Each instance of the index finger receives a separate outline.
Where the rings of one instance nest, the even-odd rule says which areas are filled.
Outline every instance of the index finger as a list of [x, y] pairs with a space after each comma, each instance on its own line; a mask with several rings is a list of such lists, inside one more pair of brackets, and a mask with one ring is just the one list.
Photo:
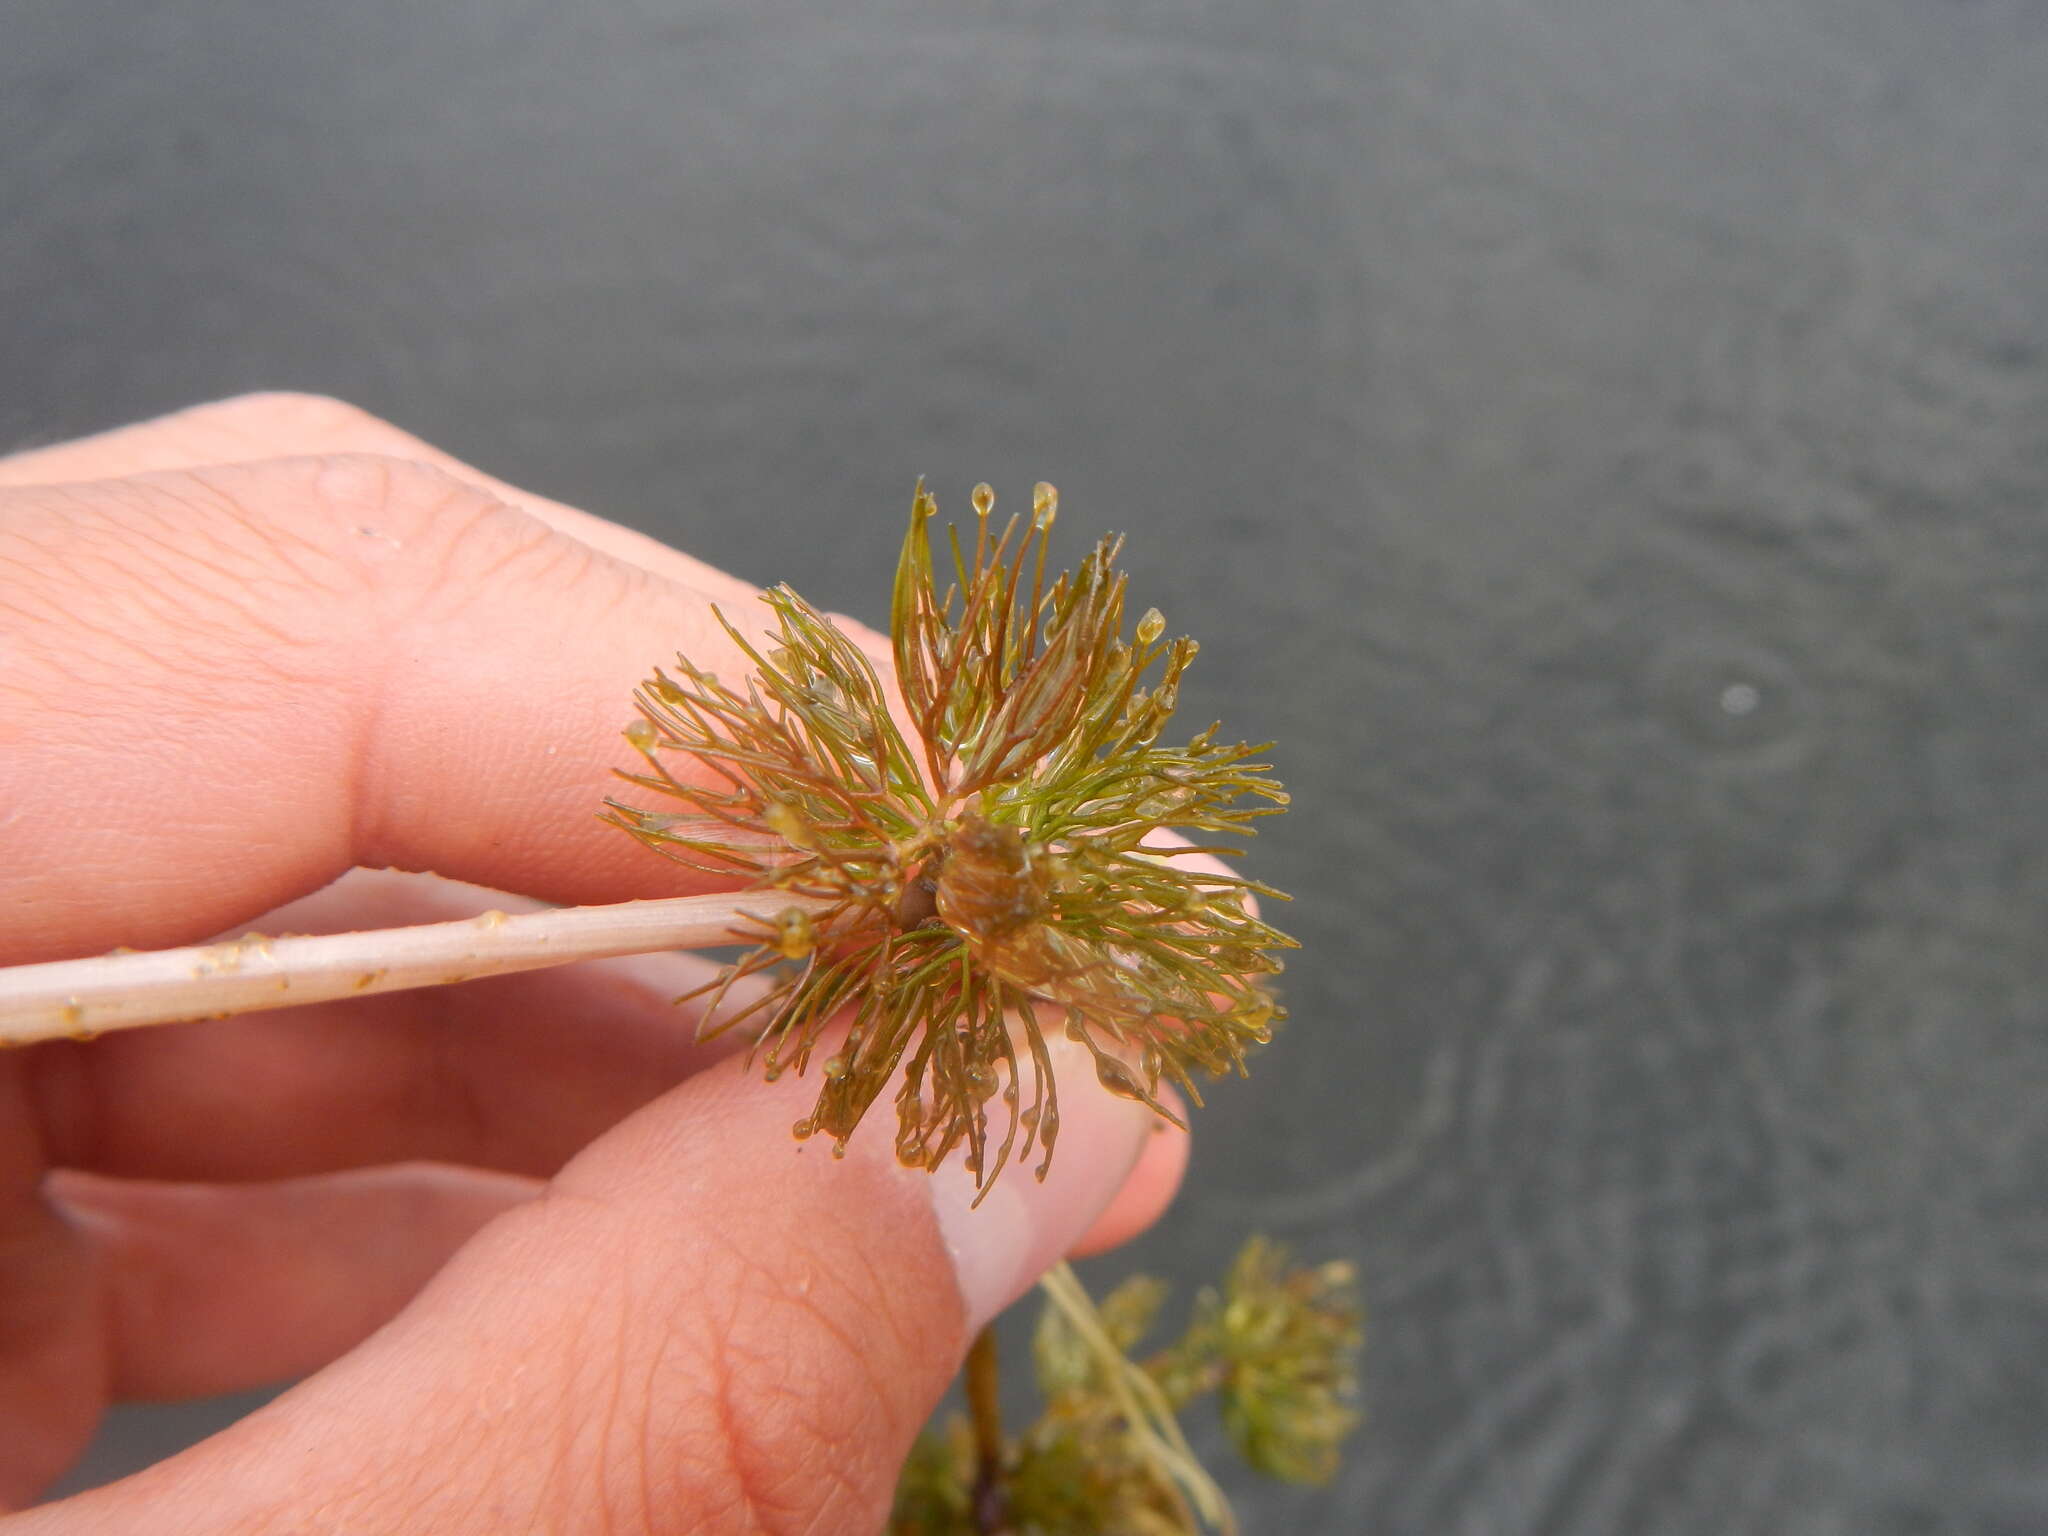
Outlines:
[[712, 670], [745, 666], [702, 591], [586, 543], [470, 483], [408, 459], [339, 455], [183, 470], [108, 481], [0, 489], [0, 910], [27, 915], [0, 937], [0, 962], [189, 942], [313, 890], [355, 864], [422, 869], [559, 902], [613, 901], [702, 889], [707, 878], [655, 857], [594, 817], [626, 752], [617, 734], [646, 670], [681, 651]]

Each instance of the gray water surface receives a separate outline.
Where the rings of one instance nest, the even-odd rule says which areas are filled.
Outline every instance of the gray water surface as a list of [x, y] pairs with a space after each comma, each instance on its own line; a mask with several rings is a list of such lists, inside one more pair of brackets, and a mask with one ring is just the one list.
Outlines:
[[[1286, 1037], [1201, 1117], [1187, 1197], [1135, 1256], [1195, 1284], [1252, 1224], [1362, 1266], [1372, 1313], [1365, 1428], [1335, 1486], [1301, 1493], [1230, 1477], [1251, 1531], [1491, 1536], [2017, 1536], [2048, 1524], [2048, 329], [2048, 8], [2025, 0], [1642, 0], [743, 5], [17, 0], [0, 59], [0, 442], [52, 439], [258, 385], [338, 393], [509, 479], [640, 526], [740, 573], [877, 620], [912, 477], [927, 474], [953, 512], [982, 477], [1019, 501], [1038, 477], [1061, 485], [1063, 530], [1127, 529], [1135, 594], [1204, 642], [1184, 707], [1266, 739], [1296, 797], [1250, 867], [1297, 896]], [[118, 1469], [153, 1422], [116, 1416], [90, 1476]]]

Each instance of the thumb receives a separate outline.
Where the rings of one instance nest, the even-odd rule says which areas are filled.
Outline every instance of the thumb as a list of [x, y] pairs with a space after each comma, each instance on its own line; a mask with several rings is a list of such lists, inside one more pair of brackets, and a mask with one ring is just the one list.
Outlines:
[[481, 1231], [400, 1316], [357, 1350], [226, 1432], [138, 1476], [23, 1517], [23, 1531], [496, 1533], [508, 1529], [632, 1536], [660, 1533], [862, 1533], [881, 1529], [908, 1445], [952, 1379], [972, 1333], [1071, 1248], [1121, 1187], [1149, 1133], [1150, 1113], [1101, 1091], [1087, 1062], [1060, 1057], [1062, 1136], [1046, 1182], [1013, 1165], [976, 1210], [971, 1182], [956, 1165], [935, 1175], [899, 1168], [882, 1125], [854, 1136], [842, 1160], [819, 1142], [793, 1143], [789, 1126], [810, 1107], [816, 1084], [707, 1071], [629, 1119], [570, 1163], [541, 1196]]

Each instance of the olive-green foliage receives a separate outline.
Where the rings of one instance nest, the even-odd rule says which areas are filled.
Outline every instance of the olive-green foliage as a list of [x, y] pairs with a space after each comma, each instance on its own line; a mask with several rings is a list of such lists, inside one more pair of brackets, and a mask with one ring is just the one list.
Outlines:
[[[806, 1069], [829, 1019], [850, 1012], [851, 1032], [823, 1064], [817, 1103], [795, 1132], [844, 1139], [894, 1083], [900, 1159], [933, 1168], [964, 1141], [967, 1164], [984, 1183], [1038, 1146], [1041, 1177], [1058, 1133], [1056, 1089], [1035, 1000], [1092, 1052], [1099, 1081], [1172, 1117], [1163, 1082], [1200, 1101], [1193, 1074], [1237, 1071], [1279, 1015], [1264, 982], [1291, 941], [1250, 914], [1247, 893], [1280, 894], [1252, 881], [1197, 869], [1157, 834], [1176, 828], [1208, 850], [1286, 803], [1252, 746], [1219, 743], [1214, 725], [1179, 747], [1159, 744], [1196, 643], [1164, 638], [1164, 619], [1150, 609], [1124, 638], [1125, 577], [1112, 566], [1120, 541], [1103, 539], [1074, 572], [1046, 581], [1046, 543], [1057, 506], [1050, 486], [1039, 486], [1029, 523], [992, 526], [993, 493], [977, 487], [971, 548], [952, 530], [942, 578], [930, 534], [936, 504], [919, 486], [891, 602], [895, 695], [865, 653], [787, 586], [767, 591], [773, 638], [757, 645], [720, 615], [752, 673], [725, 681], [683, 659], [642, 686], [629, 736], [646, 769], [624, 776], [671, 805], [656, 811], [610, 802], [609, 818], [655, 849], [704, 871], [821, 900], [821, 912], [794, 907], [710, 987], [709, 1031], [753, 1022], [766, 1072]], [[741, 1003], [733, 984], [751, 976], [766, 983]]]
[[[1136, 1365], [1160, 1387], [1176, 1412], [1214, 1394], [1233, 1442], [1254, 1469], [1289, 1482], [1320, 1483], [1333, 1473], [1340, 1441], [1355, 1425], [1356, 1364], [1363, 1336], [1351, 1266], [1339, 1262], [1292, 1269], [1283, 1250], [1256, 1236], [1242, 1248], [1220, 1289], [1201, 1292], [1182, 1336]], [[1133, 1429], [1110, 1377], [1129, 1362], [1104, 1357], [1059, 1308], [1048, 1303], [1033, 1338], [1034, 1365], [1043, 1411], [1037, 1421], [1007, 1444], [1001, 1475], [1010, 1531], [1022, 1536], [1200, 1536], [1201, 1523]], [[972, 1490], [977, 1471], [974, 1438], [963, 1419], [922, 1435], [899, 1483], [890, 1536], [981, 1536], [973, 1519]], [[1143, 1275], [1124, 1282], [1098, 1303], [1097, 1318], [1114, 1349], [1130, 1355], [1151, 1330], [1167, 1294], [1164, 1282]]]

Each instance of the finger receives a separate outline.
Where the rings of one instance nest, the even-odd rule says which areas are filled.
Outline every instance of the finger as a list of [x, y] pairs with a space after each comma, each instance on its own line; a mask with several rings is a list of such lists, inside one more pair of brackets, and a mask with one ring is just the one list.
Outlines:
[[111, 1180], [73, 1172], [53, 1174], [44, 1195], [85, 1240], [107, 1334], [108, 1390], [115, 1399], [170, 1400], [240, 1391], [310, 1373], [361, 1341], [399, 1310], [456, 1249], [488, 1221], [539, 1192], [532, 1180], [466, 1169], [414, 1164], [264, 1184], [225, 1186]]
[[[86, 438], [0, 458], [0, 486], [89, 481], [283, 457], [349, 454], [385, 456], [428, 465], [475, 486], [584, 543], [744, 611], [758, 590], [735, 576], [639, 532], [503, 481], [352, 404], [330, 397], [294, 392], [262, 392], [211, 402]], [[829, 615], [861, 645], [887, 677], [891, 666], [888, 640], [846, 614]], [[1185, 867], [1205, 873], [1230, 873], [1220, 860], [1189, 855]], [[1186, 841], [1167, 831], [1156, 838], [1164, 846]]]
[[85, 953], [115, 943], [154, 948], [191, 940], [319, 887], [351, 865], [399, 865], [568, 902], [616, 900], [703, 888], [710, 884], [594, 819], [624, 752], [617, 734], [637, 682], [680, 649], [709, 668], [746, 669], [702, 593], [602, 553], [435, 471], [395, 459], [287, 460], [96, 485], [7, 491], [0, 536], [0, 850], [0, 907], [36, 916], [0, 937], [0, 961]]
[[499, 480], [360, 408], [330, 397], [290, 392], [262, 392], [209, 403], [86, 438], [0, 457], [0, 486], [74, 483], [288, 457], [373, 454], [436, 467], [594, 548], [732, 605], [749, 604], [756, 590], [751, 585], [687, 554], [628, 528]]
[[[1184, 1129], [1154, 1117], [1136, 1165], [1113, 1199], [1073, 1248], [1069, 1257], [1082, 1258], [1121, 1246], [1155, 1224], [1173, 1201], [1184, 1177], [1190, 1153], [1190, 1137]], [[1160, 1090], [1169, 1106], [1187, 1120], [1186, 1106], [1170, 1084], [1162, 1084]]]
[[856, 1138], [843, 1160], [778, 1135], [809, 1100], [801, 1087], [740, 1085], [718, 1073], [699, 1077], [621, 1126], [566, 1169], [544, 1196], [491, 1224], [434, 1278], [411, 1307], [349, 1356], [223, 1434], [149, 1472], [33, 1515], [26, 1529], [49, 1532], [122, 1529], [145, 1514], [152, 1530], [336, 1528], [464, 1533], [529, 1528], [623, 1533], [865, 1531], [881, 1526], [904, 1451], [955, 1371], [971, 1329], [1012, 1299], [1092, 1222], [1138, 1155], [1149, 1116], [1087, 1084], [1085, 1072], [1063, 1072], [1065, 1131], [1048, 1181], [1005, 1178], [977, 1211], [957, 1168], [934, 1178], [897, 1168], [878, 1138]]
[[[691, 955], [647, 955], [405, 993], [111, 1036], [88, 1045], [60, 1041], [0, 1057], [0, 1072], [21, 1075], [26, 1107], [41, 1136], [37, 1166], [65, 1166], [131, 1177], [195, 1180], [273, 1179], [426, 1158], [535, 1175], [551, 1173], [596, 1135], [690, 1074], [730, 1055], [739, 1041], [696, 1041], [701, 1008], [673, 1001], [714, 974], [711, 963]], [[358, 870], [320, 893], [259, 920], [272, 931], [322, 932], [449, 920], [517, 903], [517, 898], [424, 877]]]
[[[86, 1243], [88, 1282], [98, 1289], [112, 1399], [168, 1401], [242, 1391], [310, 1374], [358, 1343], [398, 1311], [439, 1267], [486, 1222], [539, 1193], [535, 1180], [468, 1168], [413, 1163], [258, 1184], [221, 1185], [113, 1179], [62, 1169], [45, 1181], [44, 1197]], [[1128, 1241], [1164, 1212], [1185, 1161], [1186, 1136], [1158, 1121], [1128, 1179], [1071, 1253], [1079, 1258]]]

